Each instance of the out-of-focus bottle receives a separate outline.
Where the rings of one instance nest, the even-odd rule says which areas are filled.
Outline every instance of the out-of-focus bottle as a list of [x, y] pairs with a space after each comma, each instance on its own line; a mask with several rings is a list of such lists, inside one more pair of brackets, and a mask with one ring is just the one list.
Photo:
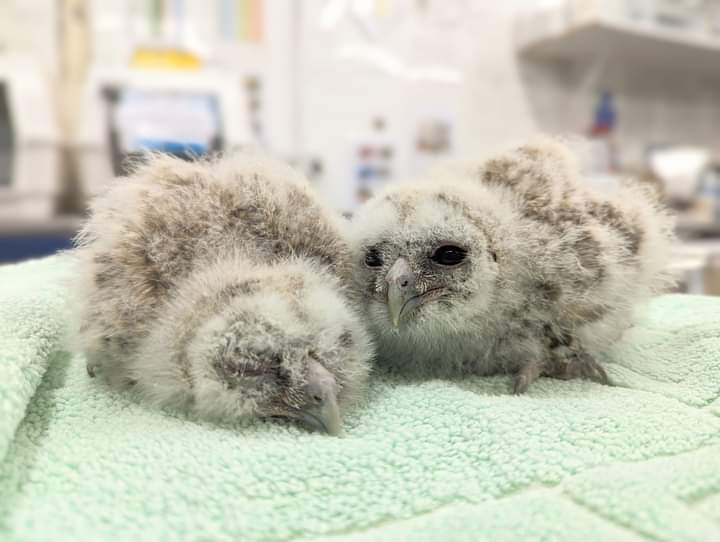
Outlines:
[[617, 148], [614, 142], [613, 137], [617, 121], [617, 114], [614, 103], [613, 96], [608, 90], [602, 90], [600, 98], [594, 110], [593, 121], [589, 133], [590, 138], [603, 144], [595, 146], [599, 155], [596, 160], [595, 168], [600, 171], [604, 171], [613, 173], [619, 171], [619, 158]]

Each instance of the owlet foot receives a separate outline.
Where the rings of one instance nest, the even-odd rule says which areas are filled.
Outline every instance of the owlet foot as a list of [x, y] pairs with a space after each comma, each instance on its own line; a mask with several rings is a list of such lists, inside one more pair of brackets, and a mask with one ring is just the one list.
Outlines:
[[572, 353], [571, 355], [560, 360], [555, 360], [550, 370], [545, 373], [552, 378], [567, 380], [579, 378], [593, 381], [605, 385], [610, 385], [609, 378], [604, 368], [588, 354], [582, 353]]
[[525, 364], [515, 376], [513, 380], [513, 393], [517, 395], [525, 393], [530, 385], [540, 376], [541, 372], [540, 366], [537, 363], [532, 362]]

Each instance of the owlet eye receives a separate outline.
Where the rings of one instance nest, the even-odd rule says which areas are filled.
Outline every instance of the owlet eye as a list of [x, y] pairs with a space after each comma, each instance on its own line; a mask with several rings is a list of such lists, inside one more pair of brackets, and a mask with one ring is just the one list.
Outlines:
[[371, 267], [379, 267], [383, 265], [383, 259], [378, 250], [374, 248], [367, 250], [365, 257], [365, 262], [366, 266]]
[[431, 260], [443, 266], [457, 266], [465, 260], [467, 253], [466, 249], [451, 245], [443, 245], [436, 249], [432, 255]]

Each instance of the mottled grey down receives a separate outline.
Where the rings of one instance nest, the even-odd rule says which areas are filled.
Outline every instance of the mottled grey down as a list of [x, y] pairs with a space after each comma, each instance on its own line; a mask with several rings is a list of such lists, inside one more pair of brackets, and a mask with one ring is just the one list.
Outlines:
[[101, 373], [114, 388], [134, 388], [143, 399], [157, 404], [187, 407], [203, 415], [224, 417], [273, 416], [297, 418], [307, 398], [309, 381], [317, 382], [345, 408], [361, 396], [368, 372], [369, 340], [357, 316], [348, 306], [345, 289], [340, 278], [348, 273], [349, 250], [341, 234], [342, 220], [319, 202], [301, 175], [281, 163], [259, 155], [245, 154], [227, 159], [189, 162], [166, 156], [154, 156], [126, 178], [117, 179], [107, 193], [92, 202], [91, 215], [78, 238], [75, 292], [78, 310], [78, 346], [86, 355], [90, 374]]
[[[627, 182], [617, 195], [596, 193], [583, 183], [573, 156], [562, 144], [542, 138], [483, 160], [442, 168], [430, 178], [388, 187], [365, 205], [354, 218], [351, 234], [354, 261], [353, 288], [377, 343], [378, 364], [394, 371], [427, 376], [452, 376], [506, 372], [515, 374], [515, 391], [523, 392], [540, 374], [568, 378], [580, 376], [606, 382], [605, 372], [597, 361], [597, 353], [617, 340], [631, 323], [634, 307], [670, 283], [665, 272], [673, 224], [652, 193]], [[412, 286], [414, 311], [405, 311], [396, 329], [389, 315], [389, 291], [400, 273]], [[459, 265], [445, 266], [433, 261], [440, 247], [455, 246], [467, 252]]]

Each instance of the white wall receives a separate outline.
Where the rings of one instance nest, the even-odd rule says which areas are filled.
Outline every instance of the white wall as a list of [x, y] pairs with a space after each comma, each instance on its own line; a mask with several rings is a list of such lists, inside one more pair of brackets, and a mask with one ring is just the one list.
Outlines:
[[[624, 164], [637, 166], [647, 144], [686, 143], [720, 147], [720, 84], [705, 74], [693, 74], [691, 66], [681, 74], [613, 65], [570, 66], [551, 62], [532, 62], [516, 58], [513, 42], [513, 22], [518, 11], [536, 3], [531, 0], [508, 0], [498, 3], [480, 0], [428, 1], [429, 5], [448, 18], [447, 25], [434, 25], [420, 19], [398, 23], [374, 43], [408, 61], [412, 69], [438, 65], [460, 70], [461, 84], [414, 82], [390, 76], [371, 64], [339, 58], [342, 47], [367, 48], [369, 42], [347, 16], [329, 31], [320, 29], [319, 21], [327, 0], [304, 0], [302, 127], [304, 151], [324, 157], [327, 168], [325, 191], [330, 199], [343, 201], [351, 173], [348, 169], [348, 142], [354, 134], [366, 130], [370, 119], [378, 114], [387, 116], [392, 127], [403, 136], [405, 124], [419, 108], [440, 104], [457, 114], [457, 152], [462, 155], [482, 154], [540, 131], [556, 133], [586, 133], [591, 123], [593, 107], [599, 90], [606, 87], [615, 93], [619, 119], [617, 136]], [[453, 7], [462, 11], [462, 16], [451, 23]]]
[[27, 57], [38, 64], [40, 68], [50, 73], [56, 73], [59, 61], [58, 52], [59, 47], [58, 18], [58, 2], [54, 0], [0, 0], [0, 54], [5, 53]]
[[[322, 0], [305, 0], [303, 15], [302, 70], [302, 153], [321, 156], [326, 166], [324, 193], [339, 206], [349, 206], [353, 143], [368, 132], [373, 118], [382, 117], [386, 119], [388, 136], [397, 141], [397, 171], [402, 177], [411, 174], [414, 166], [411, 154], [411, 136], [416, 118], [428, 111], [460, 120], [466, 113], [468, 66], [472, 57], [469, 48], [475, 46], [467, 31], [459, 32], [437, 24], [437, 19], [430, 14], [425, 20], [409, 10], [398, 14], [398, 19], [387, 23], [387, 27], [374, 39], [368, 39], [353, 19], [347, 13], [330, 27], [323, 27], [321, 21], [329, 3]], [[431, 2], [440, 9], [451, 3]], [[458, 7], [468, 6], [470, 2], [452, 2]], [[448, 24], [464, 22], [453, 18]], [[465, 145], [457, 133], [455, 139]]]
[[[283, 155], [317, 155], [325, 161], [324, 193], [341, 206], [347, 205], [349, 182], [352, 178], [350, 154], [353, 141], [368, 131], [372, 117], [383, 116], [388, 120], [388, 135], [401, 143], [398, 169], [400, 174], [411, 174], [419, 166], [411, 160], [410, 139], [416, 117], [429, 109], [456, 118], [455, 151], [462, 155], [480, 154], [539, 131], [582, 133], [588, 129], [598, 89], [605, 87], [615, 91], [619, 113], [618, 138], [625, 163], [638, 163], [646, 145], [653, 143], [690, 143], [717, 147], [720, 120], [720, 77], [713, 74], [693, 74], [690, 66], [682, 75], [671, 72], [663, 74], [611, 65], [603, 68], [522, 61], [516, 57], [513, 44], [513, 21], [519, 10], [536, 4], [533, 0], [425, 0], [429, 11], [423, 15], [414, 10], [417, 0], [386, 0], [386, 6], [411, 6], [394, 21], [391, 17], [374, 40], [369, 40], [349, 16], [340, 17], [335, 24], [322, 26], [321, 20], [329, 4], [342, 5], [342, 0], [268, 0], [268, 35], [274, 45], [271, 64], [273, 82], [268, 89], [268, 132], [279, 142], [278, 149]], [[55, 10], [58, 0], [0, 0], [0, 49], [30, 53], [52, 68], [57, 66], [58, 25]], [[107, 63], [126, 62], [131, 41], [116, 38], [134, 32], [132, 21], [119, 15], [138, 0], [89, 0], [96, 34], [94, 42], [94, 60]], [[202, 37], [215, 27], [216, 6], [214, 0], [186, 0], [199, 45], [214, 45]], [[258, 56], [251, 46], [243, 56], [234, 47], [221, 56], [224, 64], [236, 70], [254, 64]], [[294, 48], [289, 7], [301, 12], [299, 51]], [[299, 86], [289, 71], [295, 59], [299, 59]]]

